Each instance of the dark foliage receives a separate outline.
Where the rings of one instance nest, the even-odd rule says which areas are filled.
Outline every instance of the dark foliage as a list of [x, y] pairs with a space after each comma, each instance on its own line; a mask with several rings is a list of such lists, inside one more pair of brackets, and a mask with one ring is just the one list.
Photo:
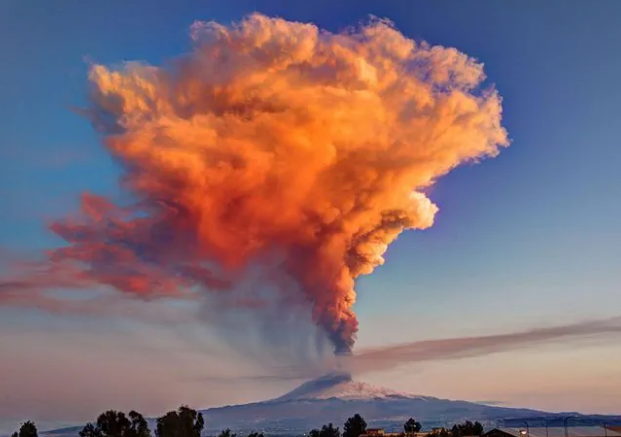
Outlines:
[[151, 432], [145, 419], [141, 414], [133, 410], [129, 412], [129, 418], [131, 422], [130, 430], [128, 437], [151, 437]]
[[18, 432], [13, 433], [11, 437], [36, 437], [38, 436], [38, 432], [35, 423], [31, 421], [26, 421], [28, 422], [23, 423], [20, 428]]
[[128, 437], [130, 433], [129, 430], [131, 425], [130, 421], [123, 412], [110, 410], [101, 414], [98, 418], [96, 424], [97, 428], [100, 430], [102, 437]]
[[366, 434], [367, 425], [366, 421], [358, 414], [353, 415], [355, 416], [349, 418], [344, 425], [343, 430], [343, 437], [358, 437], [362, 434]]
[[95, 424], [91, 423], [87, 423], [79, 433], [80, 437], [150, 437], [151, 433], [149, 428], [147, 422], [141, 414], [135, 411], [131, 411], [127, 417], [123, 412], [113, 410], [109, 410], [99, 415]]
[[341, 437], [340, 431], [338, 427], [335, 428], [331, 422], [327, 425], [323, 425], [320, 430], [314, 429], [309, 432], [309, 437]]
[[[95, 423], [87, 423], [79, 433], [79, 437], [151, 437], [151, 433], [147, 422], [143, 416], [135, 411], [130, 411], [127, 417], [123, 412], [109, 410], [99, 415]], [[202, 414], [186, 406], [182, 406], [176, 411], [172, 411], [157, 419], [156, 432], [156, 437], [200, 437], [205, 425]], [[460, 424], [455, 424], [449, 431], [445, 428], [438, 428], [429, 433], [427, 437], [468, 437], [481, 436], [485, 430], [480, 422], [466, 421]], [[367, 432], [367, 423], [358, 413], [345, 421], [342, 437], [360, 437]], [[341, 437], [339, 428], [330, 423], [319, 429], [314, 429], [309, 432], [309, 437]], [[18, 432], [13, 433], [10, 437], [38, 437], [37, 428], [33, 422], [29, 421], [22, 424]], [[416, 433], [421, 431], [423, 425], [413, 418], [409, 418], [403, 425], [405, 433]], [[229, 429], [225, 429], [217, 437], [238, 437], [238, 434], [233, 432]], [[264, 437], [264, 433], [252, 432], [246, 437]]]
[[465, 423], [459, 424], [454, 425], [451, 430], [451, 436], [454, 437], [479, 436], [483, 434], [483, 428], [482, 424], [477, 421], [476, 422], [466, 421]]
[[102, 434], [100, 429], [95, 425], [89, 422], [84, 427], [79, 433], [79, 437], [102, 437]]
[[176, 411], [172, 411], [157, 419], [156, 432], [156, 437], [200, 437], [202, 431], [204, 427], [204, 420], [201, 413], [186, 406], [182, 406]]
[[422, 427], [421, 423], [417, 421], [413, 418], [409, 418], [404, 424], [403, 427], [405, 432], [408, 433], [413, 433], [420, 432], [422, 428]]

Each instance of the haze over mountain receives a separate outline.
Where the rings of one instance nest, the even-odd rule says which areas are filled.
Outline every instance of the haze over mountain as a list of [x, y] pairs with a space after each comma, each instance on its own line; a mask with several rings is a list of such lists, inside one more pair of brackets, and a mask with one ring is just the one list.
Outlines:
[[[415, 417], [422, 422], [424, 429], [448, 425], [467, 420], [479, 420], [487, 428], [500, 424], [510, 424], [514, 421], [519, 421], [518, 426], [526, 419], [532, 420], [547, 418], [552, 426], [555, 418], [562, 421], [569, 413], [549, 413], [530, 409], [495, 406], [465, 401], [441, 399], [435, 397], [405, 393], [353, 380], [350, 374], [331, 373], [305, 383], [280, 397], [260, 402], [211, 408], [202, 411], [206, 424], [205, 429], [210, 435], [227, 428], [237, 431], [262, 430], [274, 434], [300, 434], [329, 422], [341, 427], [346, 419], [357, 413], [362, 415], [370, 426], [399, 430], [409, 417]], [[575, 424], [592, 422], [600, 425], [605, 417], [608, 424], [621, 420], [621, 416], [591, 416], [571, 413], [575, 418]], [[73, 427], [44, 433], [49, 436], [60, 437], [75, 437], [82, 427]], [[149, 424], [152, 430], [155, 424], [151, 418]]]
[[219, 429], [229, 427], [233, 429], [254, 429], [258, 428], [283, 432], [303, 432], [329, 422], [341, 425], [350, 416], [359, 413], [373, 426], [391, 427], [400, 428], [405, 420], [413, 416], [417, 417], [427, 428], [463, 420], [476, 420], [491, 422], [511, 417], [531, 417], [546, 414], [535, 410], [507, 408], [480, 404], [471, 402], [441, 399], [433, 397], [406, 393], [353, 380], [350, 374], [332, 373], [307, 382], [282, 396], [262, 402], [208, 409], [203, 412], [208, 429]]

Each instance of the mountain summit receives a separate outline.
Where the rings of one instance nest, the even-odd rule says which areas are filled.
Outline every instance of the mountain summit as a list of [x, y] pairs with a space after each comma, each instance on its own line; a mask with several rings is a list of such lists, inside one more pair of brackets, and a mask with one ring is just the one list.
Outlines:
[[[269, 434], [299, 435], [330, 422], [339, 427], [350, 417], [358, 413], [372, 426], [395, 430], [400, 430], [408, 417], [415, 417], [422, 422], [425, 429], [471, 420], [478, 420], [488, 428], [494, 424], [522, 423], [526, 419], [546, 417], [552, 421], [564, 419], [568, 414], [547, 413], [533, 410], [485, 405], [472, 402], [441, 399], [433, 397], [413, 395], [356, 381], [348, 373], [334, 372], [304, 383], [282, 396], [267, 401], [213, 408], [202, 410], [208, 434], [213, 435], [227, 428], [237, 431], [261, 430]], [[41, 434], [49, 437], [76, 437], [81, 427], [74, 427]], [[621, 417], [606, 416], [580, 416], [584, 419], [593, 418], [595, 423], [621, 421]], [[149, 424], [153, 429], [155, 422], [150, 418]], [[574, 421], [581, 415], [573, 413]]]
[[477, 420], [487, 423], [495, 423], [507, 418], [542, 416], [540, 411], [499, 407], [470, 402], [449, 400], [426, 396], [414, 395], [368, 384], [354, 380], [350, 374], [337, 371], [306, 382], [284, 395], [267, 401], [202, 410], [207, 426], [215, 430], [229, 428], [237, 430], [254, 430], [259, 429], [272, 433], [302, 433], [326, 423], [343, 424], [347, 418], [357, 413], [375, 426], [391, 429], [401, 429], [405, 420], [410, 417], [415, 417], [423, 422], [424, 427], [441, 426], [466, 420]]
[[366, 400], [390, 398], [423, 398], [420, 396], [416, 396], [401, 392], [353, 380], [351, 374], [334, 372], [304, 383], [295, 389], [284, 395], [273, 400], [274, 401], [296, 401], [309, 400], [332, 399], [332, 398], [346, 400]]

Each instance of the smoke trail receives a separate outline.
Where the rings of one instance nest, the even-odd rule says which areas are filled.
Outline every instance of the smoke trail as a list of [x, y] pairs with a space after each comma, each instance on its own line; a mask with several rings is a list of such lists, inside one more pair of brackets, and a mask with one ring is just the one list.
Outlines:
[[277, 267], [271, 267], [266, 280], [278, 287], [283, 312], [292, 306], [307, 305], [313, 321], [325, 331], [339, 354], [351, 351], [358, 323], [352, 308], [356, 299], [354, 280], [383, 263], [383, 253], [403, 230], [431, 227], [437, 207], [421, 192], [441, 176], [461, 163], [495, 155], [509, 142], [501, 123], [501, 99], [492, 88], [481, 89], [484, 76], [481, 64], [454, 49], [413, 42], [387, 22], [379, 19], [335, 35], [314, 26], [255, 14], [229, 27], [213, 22], [196, 22], [192, 27], [193, 50], [158, 67], [129, 62], [117, 70], [94, 64], [90, 70], [91, 106], [84, 111], [103, 136], [103, 144], [124, 168], [122, 186], [131, 204], [120, 206], [90, 193], [83, 197], [81, 217], [57, 221], [50, 228], [68, 244], [51, 252], [46, 267], [23, 287], [46, 288], [100, 284], [145, 299], [167, 296], [184, 298], [206, 290], [225, 296], [247, 269], [281, 260]]
[[544, 328], [537, 328], [525, 331], [484, 336], [455, 338], [414, 342], [365, 350], [350, 358], [346, 364], [350, 371], [357, 373], [385, 370], [407, 363], [431, 361], [439, 361], [486, 355], [497, 352], [508, 351], [540, 344], [572, 340], [582, 337], [599, 337], [612, 334], [621, 335], [621, 316], [608, 319], [587, 321], [568, 325]]
[[334, 378], [349, 378], [353, 375], [389, 370], [404, 365], [443, 361], [485, 356], [495, 353], [525, 349], [541, 345], [552, 344], [570, 343], [583, 338], [598, 339], [609, 337], [621, 338], [621, 316], [612, 318], [591, 320], [565, 325], [532, 329], [514, 332], [481, 336], [448, 338], [419, 341], [359, 350], [351, 355], [324, 357], [323, 361], [297, 366], [290, 363], [280, 363], [272, 368], [269, 373], [250, 375], [236, 374], [232, 376], [216, 376], [210, 375], [207, 379], [223, 382], [232, 382], [236, 380], [307, 380], [325, 376], [329, 379]]

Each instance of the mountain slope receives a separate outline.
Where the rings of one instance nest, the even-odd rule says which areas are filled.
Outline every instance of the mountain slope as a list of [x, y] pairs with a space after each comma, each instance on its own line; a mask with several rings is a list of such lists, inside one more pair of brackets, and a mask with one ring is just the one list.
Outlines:
[[408, 394], [381, 387], [374, 386], [366, 383], [353, 381], [351, 375], [342, 373], [332, 373], [307, 382], [288, 393], [278, 398], [273, 401], [291, 401], [312, 400], [336, 398], [346, 400], [365, 400], [393, 397], [406, 397], [410, 398], [413, 396]]
[[[227, 406], [202, 410], [206, 425], [205, 431], [212, 435], [226, 428], [238, 431], [262, 430], [269, 434], [282, 434], [297, 435], [330, 422], [340, 427], [350, 417], [357, 413], [362, 415], [370, 426], [398, 430], [409, 417], [415, 417], [422, 422], [424, 429], [447, 425], [467, 420], [479, 420], [487, 429], [498, 424], [509, 426], [522, 426], [524, 420], [540, 421], [544, 417], [548, 419], [550, 426], [562, 426], [563, 417], [573, 416], [572, 425], [584, 424], [599, 425], [604, 421], [610, 424], [621, 423], [621, 416], [586, 416], [575, 413], [547, 413], [534, 410], [493, 406], [470, 402], [441, 399], [433, 397], [408, 394], [352, 380], [350, 374], [332, 373], [305, 383], [285, 395], [266, 401], [240, 405]], [[75, 427], [40, 434], [50, 437], [76, 437], [81, 427]], [[150, 418], [149, 425], [153, 430], [156, 422]]]
[[360, 382], [353, 381], [350, 375], [334, 373], [305, 383], [285, 395], [268, 401], [209, 409], [202, 411], [209, 429], [260, 429], [284, 432], [303, 432], [328, 422], [332, 422], [341, 426], [347, 418], [359, 412], [372, 426], [393, 427], [400, 427], [406, 419], [414, 415], [427, 427], [442, 425], [463, 420], [477, 420], [489, 423], [508, 418], [541, 416], [545, 413], [533, 410], [508, 408], [484, 405], [470, 402], [446, 400], [432, 397], [408, 394]]

